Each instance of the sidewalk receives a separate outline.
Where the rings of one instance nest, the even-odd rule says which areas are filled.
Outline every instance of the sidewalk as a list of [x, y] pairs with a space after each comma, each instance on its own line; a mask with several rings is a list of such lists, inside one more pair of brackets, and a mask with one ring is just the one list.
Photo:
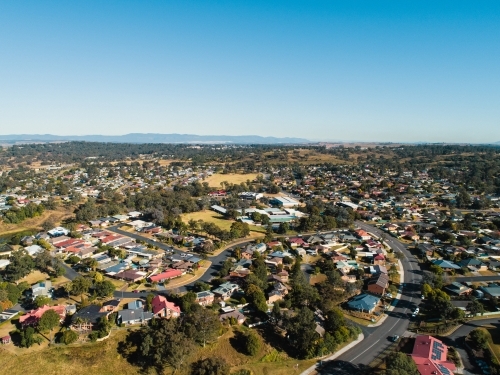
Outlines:
[[333, 360], [340, 356], [355, 346], [359, 343], [364, 339], [364, 336], [361, 332], [356, 340], [352, 342], [336, 352], [332, 355], [326, 358], [322, 359], [317, 363], [312, 366], [301, 373], [300, 375], [307, 375], [311, 374], [318, 369], [318, 364], [319, 366], [322, 362], [329, 361]]
[[[401, 297], [401, 293], [398, 292], [398, 293], [391, 303], [391, 304], [387, 310], [388, 311], [393, 311]], [[387, 314], [383, 314], [385, 315], [376, 323], [368, 325], [368, 327], [372, 328], [373, 327], [377, 327], [383, 324], [387, 318], [388, 316]], [[404, 271], [402, 264], [400, 260], [398, 260], [399, 269], [403, 272], [400, 272], [400, 284], [401, 286], [404, 282]]]

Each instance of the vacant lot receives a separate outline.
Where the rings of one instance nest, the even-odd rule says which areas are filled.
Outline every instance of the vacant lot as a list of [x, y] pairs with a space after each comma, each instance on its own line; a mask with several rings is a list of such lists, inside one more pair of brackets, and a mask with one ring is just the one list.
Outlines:
[[32, 218], [25, 220], [21, 223], [17, 224], [8, 224], [0, 221], [0, 233], [2, 236], [12, 234], [19, 232], [31, 230], [40, 230], [42, 224], [49, 219], [57, 224], [59, 224], [62, 220], [73, 216], [73, 208], [68, 208], [63, 206], [59, 206], [56, 210], [47, 210], [40, 216]]
[[[32, 372], [26, 369], [26, 363], [39, 374], [68, 374], [77, 375], [100, 374], [106, 375], [145, 374], [141, 369], [132, 365], [118, 353], [119, 343], [124, 340], [127, 334], [126, 330], [114, 331], [111, 338], [100, 343], [55, 347], [50, 348], [45, 344], [28, 349], [17, 348], [11, 345], [0, 347], [0, 363], [2, 363], [2, 373], [13, 375], [24, 375]], [[263, 340], [260, 351], [254, 356], [248, 356], [243, 354], [236, 338], [237, 334], [230, 328], [217, 342], [204, 348], [200, 347], [190, 360], [194, 361], [203, 358], [212, 357], [223, 357], [232, 367], [232, 371], [242, 368], [252, 370], [254, 374], [284, 375], [297, 374], [313, 364], [316, 360], [298, 361], [291, 358], [285, 353], [277, 351]], [[179, 375], [187, 375], [189, 371], [187, 366], [175, 374]], [[163, 375], [173, 374], [171, 370], [167, 369]], [[293, 368], [298, 363], [298, 369]]]
[[[13, 375], [23, 375], [34, 372], [40, 374], [65, 374], [80, 375], [97, 374], [110, 375], [137, 374], [141, 373], [139, 368], [128, 363], [117, 351], [118, 342], [122, 340], [126, 336], [126, 331], [120, 331], [113, 334], [112, 338], [101, 343], [87, 344], [79, 346], [47, 348], [35, 346], [29, 349], [24, 349], [16, 348], [11, 345], [0, 348], [0, 363], [2, 363], [2, 373]], [[27, 367], [27, 363], [29, 364], [30, 371]]]
[[239, 184], [243, 182], [247, 182], [247, 180], [253, 181], [258, 175], [257, 173], [251, 173], [247, 174], [215, 174], [206, 178], [203, 182], [208, 182], [211, 187], [222, 188], [221, 182], [226, 182], [234, 184]]
[[[222, 216], [215, 212], [210, 210], [203, 210], [205, 211], [194, 212], [181, 215], [183, 222], [188, 223], [192, 219], [196, 221], [201, 220], [205, 222], [210, 222], [215, 224], [222, 229], [229, 231], [233, 222], [232, 220], [227, 220]], [[266, 229], [263, 227], [254, 226], [250, 226], [250, 230], [254, 232], [261, 233], [265, 233]]]

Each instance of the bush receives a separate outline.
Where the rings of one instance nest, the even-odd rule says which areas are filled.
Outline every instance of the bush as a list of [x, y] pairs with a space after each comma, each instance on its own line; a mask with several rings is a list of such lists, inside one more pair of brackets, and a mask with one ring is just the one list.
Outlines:
[[253, 356], [257, 354], [260, 348], [260, 341], [256, 333], [252, 331], [247, 331], [243, 336], [243, 345], [247, 354]]
[[59, 342], [64, 344], [68, 345], [77, 341], [79, 334], [72, 330], [67, 330], [63, 332], [59, 339]]
[[249, 370], [245, 369], [241, 369], [232, 374], [233, 375], [253, 375], [253, 373]]

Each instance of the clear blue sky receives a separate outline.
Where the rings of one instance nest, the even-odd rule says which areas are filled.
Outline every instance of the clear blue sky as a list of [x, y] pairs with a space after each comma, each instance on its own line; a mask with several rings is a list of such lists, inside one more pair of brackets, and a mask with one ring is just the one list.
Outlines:
[[215, 1], [0, 1], [0, 134], [26, 133], [81, 134], [121, 134], [139, 132], [281, 136], [295, 136], [318, 140], [469, 142], [500, 142], [500, 1], [395, 1], [317, 1], [313, 0], [295, 1]]

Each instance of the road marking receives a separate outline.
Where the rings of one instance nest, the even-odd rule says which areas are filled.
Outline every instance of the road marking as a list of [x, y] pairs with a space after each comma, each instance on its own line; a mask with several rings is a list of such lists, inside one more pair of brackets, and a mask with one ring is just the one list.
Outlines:
[[380, 339], [378, 340], [368, 348], [357, 356], [350, 361], [351, 362], [352, 362], [362, 355], [367, 351], [370, 349], [380, 341]]

